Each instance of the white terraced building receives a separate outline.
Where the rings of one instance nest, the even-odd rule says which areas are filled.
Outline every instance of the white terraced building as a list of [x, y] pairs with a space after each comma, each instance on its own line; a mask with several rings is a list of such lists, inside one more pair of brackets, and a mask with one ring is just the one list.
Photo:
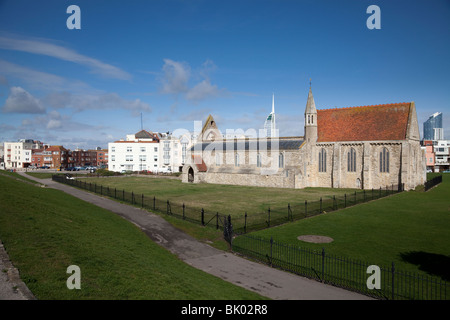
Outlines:
[[117, 172], [136, 171], [149, 171], [157, 173], [162, 172], [180, 172], [186, 160], [185, 155], [187, 149], [190, 145], [189, 139], [180, 139], [168, 133], [155, 133], [144, 130], [142, 130], [135, 134], [127, 135], [126, 139], [108, 143], [109, 160], [108, 161], [108, 170]]

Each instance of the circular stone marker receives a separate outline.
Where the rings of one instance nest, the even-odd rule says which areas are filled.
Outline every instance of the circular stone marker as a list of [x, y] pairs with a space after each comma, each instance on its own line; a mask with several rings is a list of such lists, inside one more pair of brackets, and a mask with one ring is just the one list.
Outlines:
[[333, 241], [334, 241], [334, 239], [326, 236], [312, 235], [302, 235], [297, 238], [298, 240], [313, 243], [329, 243]]

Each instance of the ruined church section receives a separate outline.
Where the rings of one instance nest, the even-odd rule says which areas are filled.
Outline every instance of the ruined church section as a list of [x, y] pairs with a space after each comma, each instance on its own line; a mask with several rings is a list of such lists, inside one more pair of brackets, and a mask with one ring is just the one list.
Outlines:
[[206, 119], [196, 144], [190, 148], [187, 161], [183, 168], [182, 181], [188, 183], [206, 183], [291, 188], [319, 187], [373, 189], [392, 187], [410, 190], [426, 181], [425, 156], [421, 149], [417, 116], [414, 102], [398, 103], [344, 108], [316, 109], [314, 98], [310, 87], [304, 115], [304, 137], [261, 137], [257, 138], [237, 137], [225, 139], [211, 115]]

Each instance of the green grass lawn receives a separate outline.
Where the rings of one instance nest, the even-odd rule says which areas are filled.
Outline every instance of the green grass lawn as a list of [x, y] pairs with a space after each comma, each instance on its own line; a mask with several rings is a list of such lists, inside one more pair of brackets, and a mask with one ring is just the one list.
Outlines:
[[87, 181], [119, 190], [123, 190], [137, 194], [143, 194], [150, 197], [155, 197], [164, 201], [169, 200], [175, 203], [184, 204], [188, 207], [203, 208], [207, 211], [216, 212], [234, 217], [243, 216], [246, 211], [248, 215], [264, 212], [270, 207], [272, 209], [282, 208], [283, 212], [287, 210], [287, 204], [303, 204], [305, 200], [312, 201], [318, 201], [321, 197], [326, 198], [330, 198], [334, 195], [342, 195], [351, 193], [355, 191], [354, 189], [313, 188], [297, 189], [287, 189], [243, 186], [210, 184], [192, 184], [182, 183], [181, 180], [175, 179], [140, 177], [126, 177], [90, 178], [81, 181]]
[[12, 172], [8, 170], [0, 170], [0, 175], [8, 176], [16, 179], [20, 179], [20, 180], [35, 184], [37, 184], [39, 183], [31, 179], [29, 179], [15, 172]]
[[[14, 266], [19, 269], [21, 277], [29, 288], [38, 299], [178, 299], [262, 299], [259, 295], [228, 283], [218, 278], [188, 266], [171, 253], [154, 243], [138, 228], [117, 215], [54, 189], [38, 187], [0, 175], [0, 237]], [[81, 290], [70, 290], [65, 286], [69, 276], [66, 272], [69, 265], [78, 265], [81, 270]]]
[[[390, 266], [393, 261], [398, 269], [436, 276], [450, 282], [450, 203], [449, 199], [450, 191], [450, 174], [444, 174], [442, 183], [427, 192], [410, 191], [401, 193], [381, 199], [345, 209], [313, 217], [252, 233], [252, 235], [268, 239], [272, 237], [275, 241], [291, 244], [295, 246], [317, 250], [324, 250], [329, 254], [355, 259], [381, 266]], [[330, 237], [335, 240], [330, 243], [314, 244], [300, 241], [296, 238], [301, 235], [321, 235]], [[239, 236], [234, 242], [239, 243]]]

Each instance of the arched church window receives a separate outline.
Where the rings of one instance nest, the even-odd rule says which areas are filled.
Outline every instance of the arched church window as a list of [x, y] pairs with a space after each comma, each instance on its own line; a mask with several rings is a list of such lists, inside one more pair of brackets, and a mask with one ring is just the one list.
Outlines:
[[319, 172], [326, 172], [326, 151], [323, 147], [319, 152]]
[[262, 166], [261, 155], [259, 152], [257, 155], [257, 167], [261, 167]]
[[348, 172], [356, 172], [356, 152], [354, 148], [351, 148], [349, 152], [348, 153]]
[[283, 168], [284, 166], [284, 155], [285, 154], [281, 153], [279, 155], [279, 168]]
[[380, 153], [380, 172], [384, 172], [389, 173], [389, 153], [388, 149], [384, 147]]
[[216, 166], [220, 166], [221, 164], [221, 154], [217, 152], [215, 155], [216, 159]]
[[237, 152], [235, 155], [235, 166], [239, 166], [239, 155]]

